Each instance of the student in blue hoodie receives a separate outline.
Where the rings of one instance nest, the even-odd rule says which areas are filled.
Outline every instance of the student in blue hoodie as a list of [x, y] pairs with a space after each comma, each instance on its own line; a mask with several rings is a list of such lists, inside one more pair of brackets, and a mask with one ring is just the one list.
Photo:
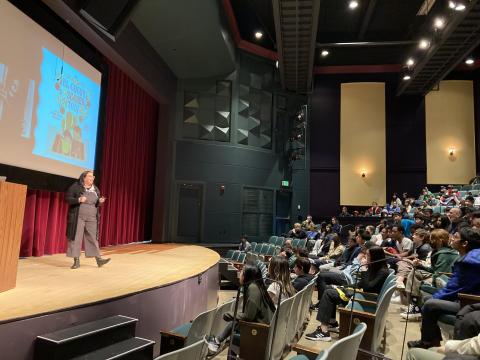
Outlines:
[[459, 260], [454, 264], [452, 275], [445, 287], [439, 290], [433, 294], [432, 298], [426, 301], [422, 309], [421, 340], [407, 342], [410, 348], [414, 347], [427, 348], [439, 346], [442, 339], [440, 330], [437, 324], [439, 317], [443, 314], [456, 314], [460, 309], [460, 304], [457, 302], [459, 293], [465, 293], [479, 295], [480, 293], [480, 259], [480, 230], [469, 227], [461, 227], [453, 236], [451, 246], [459, 252], [460, 256]]

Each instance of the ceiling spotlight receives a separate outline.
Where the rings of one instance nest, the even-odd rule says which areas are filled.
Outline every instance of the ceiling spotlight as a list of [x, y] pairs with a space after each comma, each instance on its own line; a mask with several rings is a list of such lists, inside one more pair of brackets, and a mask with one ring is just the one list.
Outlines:
[[449, 8], [454, 10], [457, 11], [463, 11], [466, 9], [466, 5], [464, 1], [449, 1], [448, 4]]
[[275, 63], [275, 66], [278, 70], [279, 65], [279, 61], [277, 60]]
[[259, 31], [256, 31], [254, 35], [256, 37], [254, 38], [258, 40], [262, 39], [263, 35], [263, 32]]
[[359, 2], [355, 0], [351, 0], [349, 3], [348, 7], [353, 10], [354, 9], [355, 9], [359, 6]]
[[407, 74], [403, 76], [403, 80], [406, 81], [410, 80], [411, 78], [411, 76]]
[[406, 65], [410, 67], [414, 65], [415, 62], [413, 58], [408, 58], [406, 62]]
[[465, 64], [469, 65], [473, 65], [475, 62], [475, 60], [471, 57], [470, 57], [465, 60]]
[[430, 46], [430, 42], [426, 39], [421, 39], [419, 42], [418, 47], [421, 49], [426, 49]]
[[329, 55], [329, 51], [325, 49], [321, 51], [321, 56], [324, 57], [328, 56]]
[[441, 17], [436, 17], [434, 21], [434, 28], [437, 29], [442, 29], [445, 25], [445, 19]]

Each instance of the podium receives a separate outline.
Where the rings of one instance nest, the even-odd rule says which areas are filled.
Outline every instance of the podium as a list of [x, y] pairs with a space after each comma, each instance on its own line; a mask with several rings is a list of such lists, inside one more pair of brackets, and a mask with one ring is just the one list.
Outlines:
[[24, 185], [0, 181], [0, 292], [15, 288], [21, 239], [22, 235], [23, 222], [27, 187]]

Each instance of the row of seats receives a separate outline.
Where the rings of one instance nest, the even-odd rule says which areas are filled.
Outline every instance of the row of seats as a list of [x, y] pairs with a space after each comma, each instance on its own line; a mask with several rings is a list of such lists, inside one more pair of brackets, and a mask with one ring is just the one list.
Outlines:
[[300, 337], [304, 330], [308, 321], [309, 313], [309, 309], [314, 288], [315, 280], [312, 280], [306, 287], [291, 297], [282, 301], [274, 314], [272, 321], [269, 325], [239, 321], [240, 341], [233, 341], [233, 343], [240, 343], [240, 347], [232, 349], [241, 358], [247, 360], [253, 359], [257, 360], [262, 359], [280, 359]]
[[[235, 304], [234, 299], [212, 309], [199, 314], [190, 322], [177, 327], [169, 331], [161, 331], [160, 353], [162, 356], [158, 359], [176, 359], [179, 355], [178, 359], [203, 359], [206, 350], [197, 343], [201, 342], [206, 344], [204, 339], [205, 335], [211, 335], [218, 336], [227, 324], [223, 318], [224, 314], [228, 312], [233, 313]], [[180, 356], [183, 352], [179, 351], [174, 354], [170, 353], [177, 350], [189, 347], [185, 350], [199, 356], [189, 357]]]

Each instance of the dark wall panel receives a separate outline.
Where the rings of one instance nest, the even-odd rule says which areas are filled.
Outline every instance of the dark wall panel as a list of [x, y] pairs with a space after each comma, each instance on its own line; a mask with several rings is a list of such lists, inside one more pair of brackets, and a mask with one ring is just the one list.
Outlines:
[[311, 97], [310, 148], [310, 208], [311, 212], [314, 217], [327, 217], [339, 212], [339, 208], [340, 190], [339, 186], [340, 180], [339, 174], [340, 154], [340, 81], [317, 81], [314, 92]]
[[386, 92], [386, 139], [387, 197], [389, 200], [393, 192], [402, 193], [407, 191], [410, 195], [417, 196], [421, 188], [426, 185], [426, 148], [425, 125], [425, 101], [424, 97], [418, 96], [409, 96], [395, 97], [394, 93], [395, 88], [387, 85]]

